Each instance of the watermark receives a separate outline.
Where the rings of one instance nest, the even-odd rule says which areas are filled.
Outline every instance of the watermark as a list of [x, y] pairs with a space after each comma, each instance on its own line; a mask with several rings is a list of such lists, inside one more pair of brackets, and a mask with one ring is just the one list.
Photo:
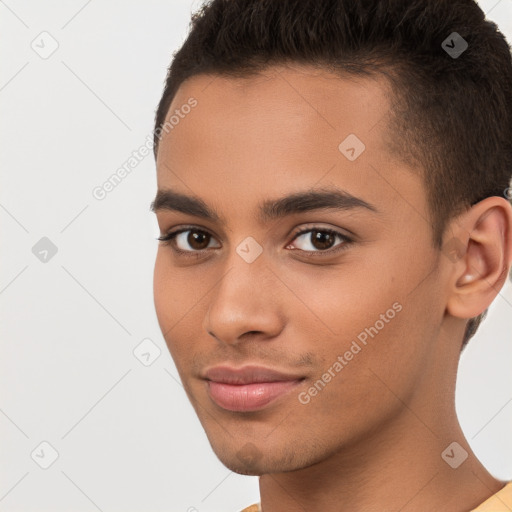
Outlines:
[[42, 59], [46, 60], [59, 48], [59, 44], [57, 40], [47, 31], [42, 31], [31, 43], [31, 47], [34, 52]]
[[140, 146], [137, 150], [133, 151], [131, 156], [101, 185], [96, 187], [91, 191], [94, 198], [101, 201], [121, 183], [132, 170], [136, 168], [145, 157], [150, 154], [153, 146], [153, 138], [151, 134], [146, 137], [146, 142]]
[[304, 405], [309, 403], [313, 397], [317, 396], [333, 378], [337, 376], [362, 349], [368, 342], [368, 337], [374, 338], [403, 308], [399, 302], [395, 302], [384, 314], [380, 314], [379, 320], [376, 321], [373, 326], [366, 328], [357, 335], [357, 341], [353, 340], [349, 350], [345, 351], [343, 355], [338, 355], [337, 359], [317, 381], [305, 391], [299, 393], [298, 398], [299, 402]]
[[458, 468], [468, 457], [468, 453], [458, 442], [454, 441], [441, 453], [441, 457], [448, 465], [454, 469]]
[[59, 455], [58, 451], [47, 441], [42, 441], [31, 453], [31, 458], [43, 469], [47, 469], [58, 459]]
[[[148, 134], [145, 139], [145, 142], [131, 154], [115, 172], [103, 183], [93, 188], [92, 194], [95, 199], [102, 201], [149, 155], [153, 153], [154, 139], [153, 134]], [[163, 132], [168, 133], [189, 113], [193, 107], [197, 106], [198, 102], [195, 98], [191, 97], [179, 109], [175, 109], [174, 114], [160, 127], [155, 130], [156, 137], [161, 140], [163, 136]]]
[[442, 48], [454, 59], [458, 58], [459, 56], [467, 50], [468, 46], [467, 42], [460, 34], [456, 32], [452, 32], [441, 44]]
[[246, 238], [237, 246], [236, 251], [247, 263], [251, 263], [256, 260], [263, 251], [262, 246], [252, 237], [250, 236]]
[[365, 149], [365, 145], [355, 134], [351, 133], [339, 144], [338, 149], [349, 161], [354, 161], [363, 153]]
[[161, 354], [160, 348], [149, 338], [145, 338], [135, 347], [133, 351], [133, 355], [145, 366], [151, 366]]
[[453, 237], [445, 243], [442, 248], [442, 254], [445, 256], [453, 263], [457, 262], [461, 258], [463, 257], [466, 252], [467, 247], [457, 237]]
[[185, 104], [181, 105], [180, 109], [175, 109], [174, 114], [160, 127], [155, 130], [155, 134], [157, 138], [161, 141], [163, 136], [162, 132], [169, 133], [173, 128], [179, 124], [180, 120], [190, 113], [192, 108], [196, 107], [198, 103], [196, 99], [192, 97], [190, 97]]
[[58, 251], [57, 247], [49, 238], [45, 236], [40, 239], [32, 248], [32, 252], [42, 263], [46, 263], [50, 261], [55, 255]]
[[262, 455], [261, 451], [252, 443], [248, 442], [237, 452], [237, 456], [239, 460], [243, 463], [248, 465], [252, 465], [261, 459]]

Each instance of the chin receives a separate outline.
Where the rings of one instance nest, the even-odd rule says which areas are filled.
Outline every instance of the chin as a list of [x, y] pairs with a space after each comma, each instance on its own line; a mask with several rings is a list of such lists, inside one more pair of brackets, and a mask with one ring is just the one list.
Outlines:
[[256, 469], [242, 468], [239, 466], [231, 466], [231, 467], [224, 464], [227, 468], [236, 473], [245, 476], [261, 476], [267, 473], [267, 472], [261, 469]]
[[218, 454], [220, 453], [215, 453], [217, 457], [223, 465], [233, 472], [243, 475], [250, 476], [259, 476], [267, 472], [263, 466], [262, 461], [257, 461], [253, 462], [245, 461], [239, 459], [236, 453], [232, 453], [226, 454], [227, 453]]
[[275, 453], [266, 453], [261, 450], [253, 443], [247, 442], [238, 451], [233, 451], [233, 445], [229, 446], [228, 449], [217, 449], [212, 446], [214, 452], [222, 464], [232, 471], [242, 475], [251, 476], [260, 476], [271, 473], [279, 473], [293, 471], [300, 468], [300, 465], [290, 459], [294, 456], [285, 457], [285, 459], [279, 459], [275, 457]]
[[[219, 460], [229, 469], [239, 474], [256, 476], [264, 472], [265, 460], [265, 455], [253, 442], [247, 442], [237, 449], [234, 443], [228, 446], [217, 447], [212, 443], [212, 447]], [[235, 447], [236, 451], [233, 450]]]

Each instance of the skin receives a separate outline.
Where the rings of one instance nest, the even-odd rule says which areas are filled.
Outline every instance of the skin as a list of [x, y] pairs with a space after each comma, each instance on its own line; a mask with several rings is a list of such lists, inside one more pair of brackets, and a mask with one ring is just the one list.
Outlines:
[[[200, 198], [222, 218], [219, 222], [162, 208], [156, 212], [161, 235], [189, 224], [210, 234], [201, 247], [182, 236], [179, 249], [200, 252], [199, 258], [176, 254], [170, 244], [159, 243], [154, 272], [154, 301], [159, 324], [184, 386], [217, 456], [229, 469], [242, 474], [258, 475], [263, 512], [312, 511], [470, 511], [505, 485], [491, 476], [476, 458], [462, 433], [455, 411], [455, 380], [465, 322], [488, 307], [504, 284], [512, 261], [512, 209], [506, 198], [489, 197], [451, 221], [444, 240], [459, 239], [459, 258], [450, 258], [433, 248], [425, 189], [417, 173], [388, 152], [386, 118], [390, 103], [386, 82], [380, 78], [339, 78], [317, 69], [297, 65], [269, 67], [262, 75], [246, 79], [199, 75], [182, 84], [170, 108], [168, 116], [194, 96], [199, 104], [160, 141], [157, 162], [157, 186]], [[200, 372], [219, 363], [234, 366], [257, 364], [305, 377], [299, 387], [258, 412], [225, 411], [210, 399]], [[262, 223], [257, 219], [258, 203], [297, 192], [328, 187], [343, 189], [377, 207], [378, 213], [364, 209], [307, 211]], [[359, 333], [374, 324], [397, 302], [403, 307], [306, 405], [298, 400], [349, 348]], [[312, 243], [311, 232], [293, 237], [301, 228], [332, 228], [354, 239], [336, 254]], [[352, 132], [367, 146], [355, 161], [348, 161], [337, 146]], [[454, 441], [466, 450], [469, 457], [455, 470], [442, 459], [441, 453]], [[249, 235], [264, 249], [256, 260], [248, 264], [235, 249]], [[331, 251], [346, 242], [335, 238]]]

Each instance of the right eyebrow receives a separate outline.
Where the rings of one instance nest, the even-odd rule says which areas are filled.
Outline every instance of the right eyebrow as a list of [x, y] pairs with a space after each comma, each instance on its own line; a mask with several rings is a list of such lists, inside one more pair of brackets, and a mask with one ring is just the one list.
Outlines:
[[201, 199], [173, 191], [169, 189], [159, 189], [155, 198], [150, 205], [150, 210], [155, 213], [162, 210], [175, 211], [190, 215], [204, 218], [210, 220], [219, 222], [221, 220], [221, 216], [214, 210], [208, 207]]

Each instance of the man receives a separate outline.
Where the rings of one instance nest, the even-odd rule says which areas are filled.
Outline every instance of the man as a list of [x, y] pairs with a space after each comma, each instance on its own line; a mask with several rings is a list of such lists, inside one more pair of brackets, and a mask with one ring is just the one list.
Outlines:
[[194, 15], [190, 35], [174, 57], [156, 116], [155, 139], [158, 191], [153, 204], [161, 233], [154, 274], [155, 305], [159, 324], [188, 396], [220, 461], [236, 473], [259, 476], [261, 500], [246, 511], [429, 511], [512, 510], [512, 484], [495, 479], [475, 457], [459, 426], [453, 401], [459, 355], [507, 279], [512, 262], [512, 209], [509, 199], [512, 162], [512, 68], [510, 50], [504, 38], [473, 1], [229, 0], [213, 0]]

